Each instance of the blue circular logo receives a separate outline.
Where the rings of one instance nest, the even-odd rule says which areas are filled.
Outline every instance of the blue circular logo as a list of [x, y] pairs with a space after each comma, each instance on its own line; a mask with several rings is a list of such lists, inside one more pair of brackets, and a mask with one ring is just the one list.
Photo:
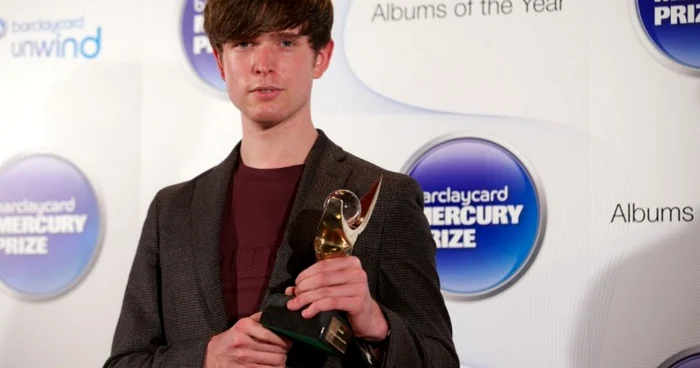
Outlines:
[[700, 72], [700, 32], [700, 0], [661, 1], [655, 0], [633, 0], [636, 12], [646, 37], [653, 45], [656, 51], [677, 65]]
[[196, 75], [207, 85], [217, 91], [221, 92], [226, 91], [226, 85], [220, 75], [215, 58], [213, 55], [213, 50], [204, 29], [204, 9], [206, 4], [206, 0], [186, 0], [184, 7], [182, 19], [182, 39], [184, 50], [190, 66]]
[[684, 350], [676, 354], [662, 363], [658, 368], [700, 368], [700, 346]]
[[0, 171], [0, 281], [14, 295], [29, 299], [49, 299], [68, 291], [84, 277], [96, 256], [100, 247], [102, 232], [102, 219], [100, 205], [95, 191], [86, 177], [77, 167], [63, 158], [50, 154], [34, 154], [24, 156], [5, 165]]
[[0, 20], [0, 38], [3, 38], [5, 36], [6, 32], [6, 26], [5, 22], [1, 19]]
[[436, 262], [444, 294], [471, 299], [480, 299], [496, 294], [511, 285], [527, 270], [538, 250], [543, 236], [545, 220], [544, 197], [539, 190], [531, 173], [518, 158], [501, 145], [487, 139], [462, 136], [445, 136], [426, 146], [411, 159], [404, 171], [418, 181], [424, 192], [425, 211], [437, 247]]

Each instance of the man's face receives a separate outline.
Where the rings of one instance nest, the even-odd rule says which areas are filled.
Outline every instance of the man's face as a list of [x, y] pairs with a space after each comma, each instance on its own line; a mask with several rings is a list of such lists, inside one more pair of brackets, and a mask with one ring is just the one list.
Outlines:
[[296, 29], [282, 32], [264, 34], [254, 39], [236, 41], [224, 45], [221, 55], [215, 51], [220, 73], [226, 84], [229, 97], [245, 118], [267, 129], [310, 109], [309, 101], [313, 79], [320, 78], [328, 67], [333, 48], [332, 41], [316, 54], [312, 48], [306, 36], [299, 36]]

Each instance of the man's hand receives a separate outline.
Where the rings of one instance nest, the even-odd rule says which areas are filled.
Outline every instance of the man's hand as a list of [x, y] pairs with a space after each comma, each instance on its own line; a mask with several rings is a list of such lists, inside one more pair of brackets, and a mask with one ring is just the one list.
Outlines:
[[291, 342], [280, 337], [264, 327], [259, 323], [261, 311], [249, 317], [240, 319], [235, 325], [226, 331], [213, 337], [208, 344], [205, 360], [205, 368], [268, 367], [266, 368], [277, 367], [284, 368], [288, 352], [291, 347]]
[[355, 336], [370, 341], [379, 341], [384, 339], [388, 330], [388, 324], [379, 306], [372, 298], [369, 292], [366, 274], [361, 265], [359, 258], [352, 256], [324, 260], [316, 263], [299, 274], [295, 282], [296, 286], [287, 288], [285, 294], [297, 296], [288, 302], [288, 309], [293, 310], [298, 310], [309, 303], [311, 305], [301, 313], [306, 318], [310, 318], [323, 311], [336, 310], [346, 311]]

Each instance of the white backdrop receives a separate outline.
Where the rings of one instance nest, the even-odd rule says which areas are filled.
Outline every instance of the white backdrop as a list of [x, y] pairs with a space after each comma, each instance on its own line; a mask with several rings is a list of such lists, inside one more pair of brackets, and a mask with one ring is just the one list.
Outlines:
[[[657, 367], [676, 352], [700, 344], [700, 252], [696, 211], [692, 222], [610, 222], [618, 204], [649, 208], [690, 206], [695, 212], [700, 202], [700, 168], [694, 163], [700, 155], [700, 73], [657, 56], [639, 20], [635, 1], [585, 0], [512, 1], [511, 14], [495, 14], [508, 0], [494, 2], [491, 15], [483, 15], [480, 1], [473, 1], [471, 17], [454, 15], [458, 0], [388, 2], [336, 0], [335, 53], [328, 74], [316, 83], [312, 103], [314, 123], [348, 151], [391, 170], [402, 171], [420, 148], [446, 134], [496, 139], [528, 165], [541, 188], [545, 217], [540, 219], [544, 237], [532, 264], [507, 290], [479, 300], [447, 297], [456, 346], [464, 367], [483, 368], [539, 367], [604, 368]], [[67, 157], [87, 174], [102, 200], [105, 228], [95, 262], [83, 280], [61, 296], [44, 300], [26, 300], [6, 287], [0, 295], [0, 367], [99, 367], [108, 355], [126, 280], [148, 204], [158, 188], [190, 178], [221, 161], [240, 138], [239, 114], [226, 98], [196, 73], [183, 46], [183, 10], [193, 2], [156, 0], [111, 3], [74, 0], [28, 2], [8, 0], [0, 5], [0, 165], [22, 152], [51, 151]], [[16, 56], [21, 43], [93, 37], [101, 29], [100, 49], [97, 57]], [[18, 33], [18, 24], [83, 18], [82, 28]], [[699, 55], [697, 38], [686, 47]], [[404, 19], [414, 8], [421, 19]], [[685, 24], [687, 32], [697, 32], [698, 25]], [[393, 12], [404, 20], [384, 20]], [[552, 11], [534, 12], [538, 6]]]

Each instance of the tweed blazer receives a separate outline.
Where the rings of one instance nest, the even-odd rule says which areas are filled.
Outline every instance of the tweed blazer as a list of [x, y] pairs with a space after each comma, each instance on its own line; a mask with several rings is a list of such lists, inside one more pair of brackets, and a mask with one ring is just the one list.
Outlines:
[[[292, 284], [297, 274], [314, 263], [313, 240], [327, 194], [344, 187], [362, 197], [382, 174], [383, 182], [374, 212], [364, 232], [358, 238], [352, 253], [360, 259], [367, 276], [370, 293], [379, 304], [391, 329], [382, 367], [403, 368], [419, 367], [456, 368], [459, 364], [452, 337], [452, 325], [441, 293], [435, 262], [435, 246], [423, 209], [422, 189], [412, 177], [383, 169], [348, 153], [331, 141], [321, 129], [307, 158], [282, 242], [278, 250], [271, 279], [263, 299], [264, 306], [271, 293], [282, 292]], [[223, 162], [188, 181], [163, 188], [156, 194], [149, 207], [127, 282], [110, 354], [103, 367], [202, 367], [209, 338], [228, 329], [221, 287], [219, 261], [219, 236], [231, 178], [239, 157], [240, 142]], [[295, 345], [288, 354], [287, 367], [332, 368], [365, 366], [356, 351], [349, 351], [343, 359], [325, 356]]]

